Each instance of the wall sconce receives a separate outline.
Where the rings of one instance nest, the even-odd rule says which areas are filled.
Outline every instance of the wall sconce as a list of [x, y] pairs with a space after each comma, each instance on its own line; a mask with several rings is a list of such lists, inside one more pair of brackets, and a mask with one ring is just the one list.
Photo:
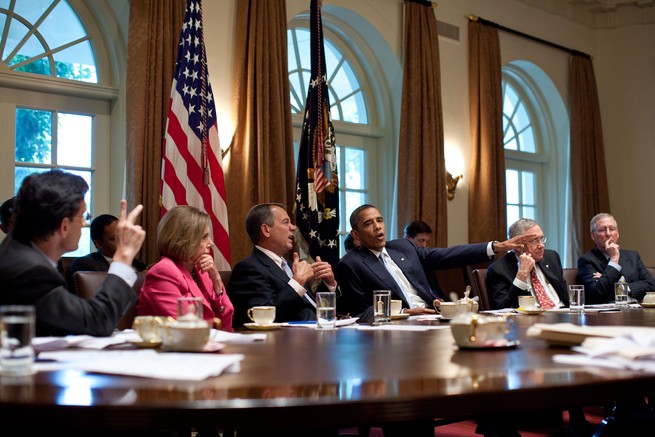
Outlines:
[[463, 178], [463, 175], [461, 174], [454, 177], [452, 175], [450, 172], [447, 172], [447, 184], [446, 182], [447, 190], [447, 199], [449, 200], [453, 200], [455, 196], [455, 191], [458, 183], [461, 178]]

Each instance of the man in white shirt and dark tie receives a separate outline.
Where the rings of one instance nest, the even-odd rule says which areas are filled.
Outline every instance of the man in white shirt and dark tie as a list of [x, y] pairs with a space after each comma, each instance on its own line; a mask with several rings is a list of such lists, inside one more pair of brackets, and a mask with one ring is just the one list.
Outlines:
[[291, 262], [286, 258], [294, 248], [294, 234], [296, 227], [292, 222], [283, 205], [270, 203], [255, 205], [246, 216], [246, 230], [254, 246], [252, 254], [237, 264], [232, 271], [228, 287], [228, 294], [235, 308], [234, 325], [240, 326], [249, 321], [246, 310], [254, 306], [276, 306], [276, 322], [316, 320], [315, 302], [310, 287], [312, 281], [321, 281], [317, 291], [336, 291], [337, 285], [330, 264], [317, 258], [313, 265], [305, 260], [300, 260], [298, 253], [294, 252]]
[[518, 220], [509, 227], [509, 238], [529, 234], [534, 236], [527, 240], [524, 246], [509, 253], [489, 266], [486, 280], [487, 288], [494, 309], [518, 307], [518, 295], [534, 295], [541, 309], [550, 309], [569, 306], [568, 288], [564, 278], [560, 257], [556, 251], [545, 249], [546, 238], [538, 223], [531, 219], [523, 218]]
[[403, 303], [403, 312], [415, 315], [419, 314], [432, 313], [439, 291], [431, 289], [425, 271], [454, 268], [485, 261], [493, 258], [495, 253], [522, 247], [524, 241], [530, 236], [522, 236], [508, 241], [461, 245], [445, 248], [418, 247], [409, 240], [402, 238], [386, 242], [386, 229], [383, 217], [378, 209], [371, 205], [365, 204], [355, 209], [350, 218], [351, 234], [360, 242], [360, 246], [349, 251], [336, 266], [336, 275], [340, 285], [341, 296], [337, 305], [338, 312], [361, 316], [365, 319], [369, 317], [372, 306], [372, 291], [378, 289], [392, 290], [392, 299], [401, 299]]

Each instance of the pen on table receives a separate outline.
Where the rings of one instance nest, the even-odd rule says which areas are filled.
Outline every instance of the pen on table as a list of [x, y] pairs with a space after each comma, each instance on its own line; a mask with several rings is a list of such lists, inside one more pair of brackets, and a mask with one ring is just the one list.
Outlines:
[[312, 324], [316, 324], [316, 321], [288, 321], [290, 322], [286, 322], [290, 325], [295, 325]]

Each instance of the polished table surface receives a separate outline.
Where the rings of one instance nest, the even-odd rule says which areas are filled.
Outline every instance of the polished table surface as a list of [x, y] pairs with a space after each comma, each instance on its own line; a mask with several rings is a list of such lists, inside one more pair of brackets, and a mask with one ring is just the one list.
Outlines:
[[[484, 351], [458, 350], [449, 328], [418, 332], [345, 329], [322, 331], [303, 328], [284, 328], [269, 332], [265, 341], [245, 344], [228, 344], [222, 352], [245, 354], [240, 373], [222, 375], [199, 382], [187, 382], [92, 374], [70, 370], [44, 372], [18, 379], [0, 375], [0, 405], [5, 417], [15, 417], [23, 430], [89, 429], [122, 430], [161, 429], [180, 426], [223, 427], [250, 430], [316, 426], [345, 427], [359, 425], [378, 425], [394, 422], [422, 422], [440, 418], [456, 418], [485, 413], [598, 404], [626, 394], [648, 394], [655, 391], [655, 375], [624, 370], [556, 364], [552, 360], [553, 354], [572, 353], [569, 349], [549, 347], [544, 341], [525, 337], [526, 329], [534, 323], [570, 322], [575, 324], [655, 326], [655, 309], [632, 309], [620, 312], [580, 314], [546, 313], [537, 316], [517, 315], [508, 338], [521, 340], [516, 349]], [[448, 325], [443, 322], [402, 321], [396, 323]]]

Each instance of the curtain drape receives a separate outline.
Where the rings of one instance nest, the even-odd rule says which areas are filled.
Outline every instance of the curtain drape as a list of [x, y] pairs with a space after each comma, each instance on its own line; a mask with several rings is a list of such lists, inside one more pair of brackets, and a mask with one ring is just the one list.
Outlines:
[[130, 2], [130, 14], [128, 34], [127, 85], [127, 139], [126, 176], [127, 198], [130, 208], [140, 203], [145, 206], [140, 222], [146, 231], [146, 238], [141, 248], [140, 259], [149, 264], [155, 262], [160, 258], [156, 242], [158, 225], [160, 218], [160, 206], [159, 202], [161, 170], [161, 156], [166, 119], [177, 52], [177, 45], [184, 16], [185, 0], [140, 0]]
[[506, 205], [505, 170], [502, 125], [502, 82], [499, 38], [497, 29], [475, 22], [469, 22], [468, 31], [469, 35], [469, 68], [471, 147], [471, 159], [469, 193], [469, 242], [479, 242], [504, 239], [506, 233]]
[[287, 54], [287, 25], [285, 0], [240, 0], [237, 4], [237, 11], [234, 52], [234, 89], [236, 128], [230, 149], [226, 174], [226, 184], [232, 264], [249, 255], [253, 246], [246, 233], [244, 222], [248, 210], [257, 203], [276, 202], [285, 205], [290, 215], [295, 193], [295, 178]]
[[592, 60], [583, 56], [571, 55], [570, 88], [571, 97], [570, 106], [570, 168], [572, 209], [571, 213], [572, 227], [572, 250], [571, 259], [576, 260], [583, 254], [595, 246], [590, 237], [589, 222], [594, 215], [601, 212], [610, 212], [602, 128], [596, 82]]
[[413, 220], [421, 219], [433, 228], [433, 244], [437, 246], [446, 246], [448, 242], [447, 217], [446, 175], [444, 159], [443, 120], [441, 101], [440, 68], [437, 22], [433, 9], [429, 3], [405, 1], [404, 55], [401, 114], [398, 159], [398, 231], [401, 236], [404, 227]]

